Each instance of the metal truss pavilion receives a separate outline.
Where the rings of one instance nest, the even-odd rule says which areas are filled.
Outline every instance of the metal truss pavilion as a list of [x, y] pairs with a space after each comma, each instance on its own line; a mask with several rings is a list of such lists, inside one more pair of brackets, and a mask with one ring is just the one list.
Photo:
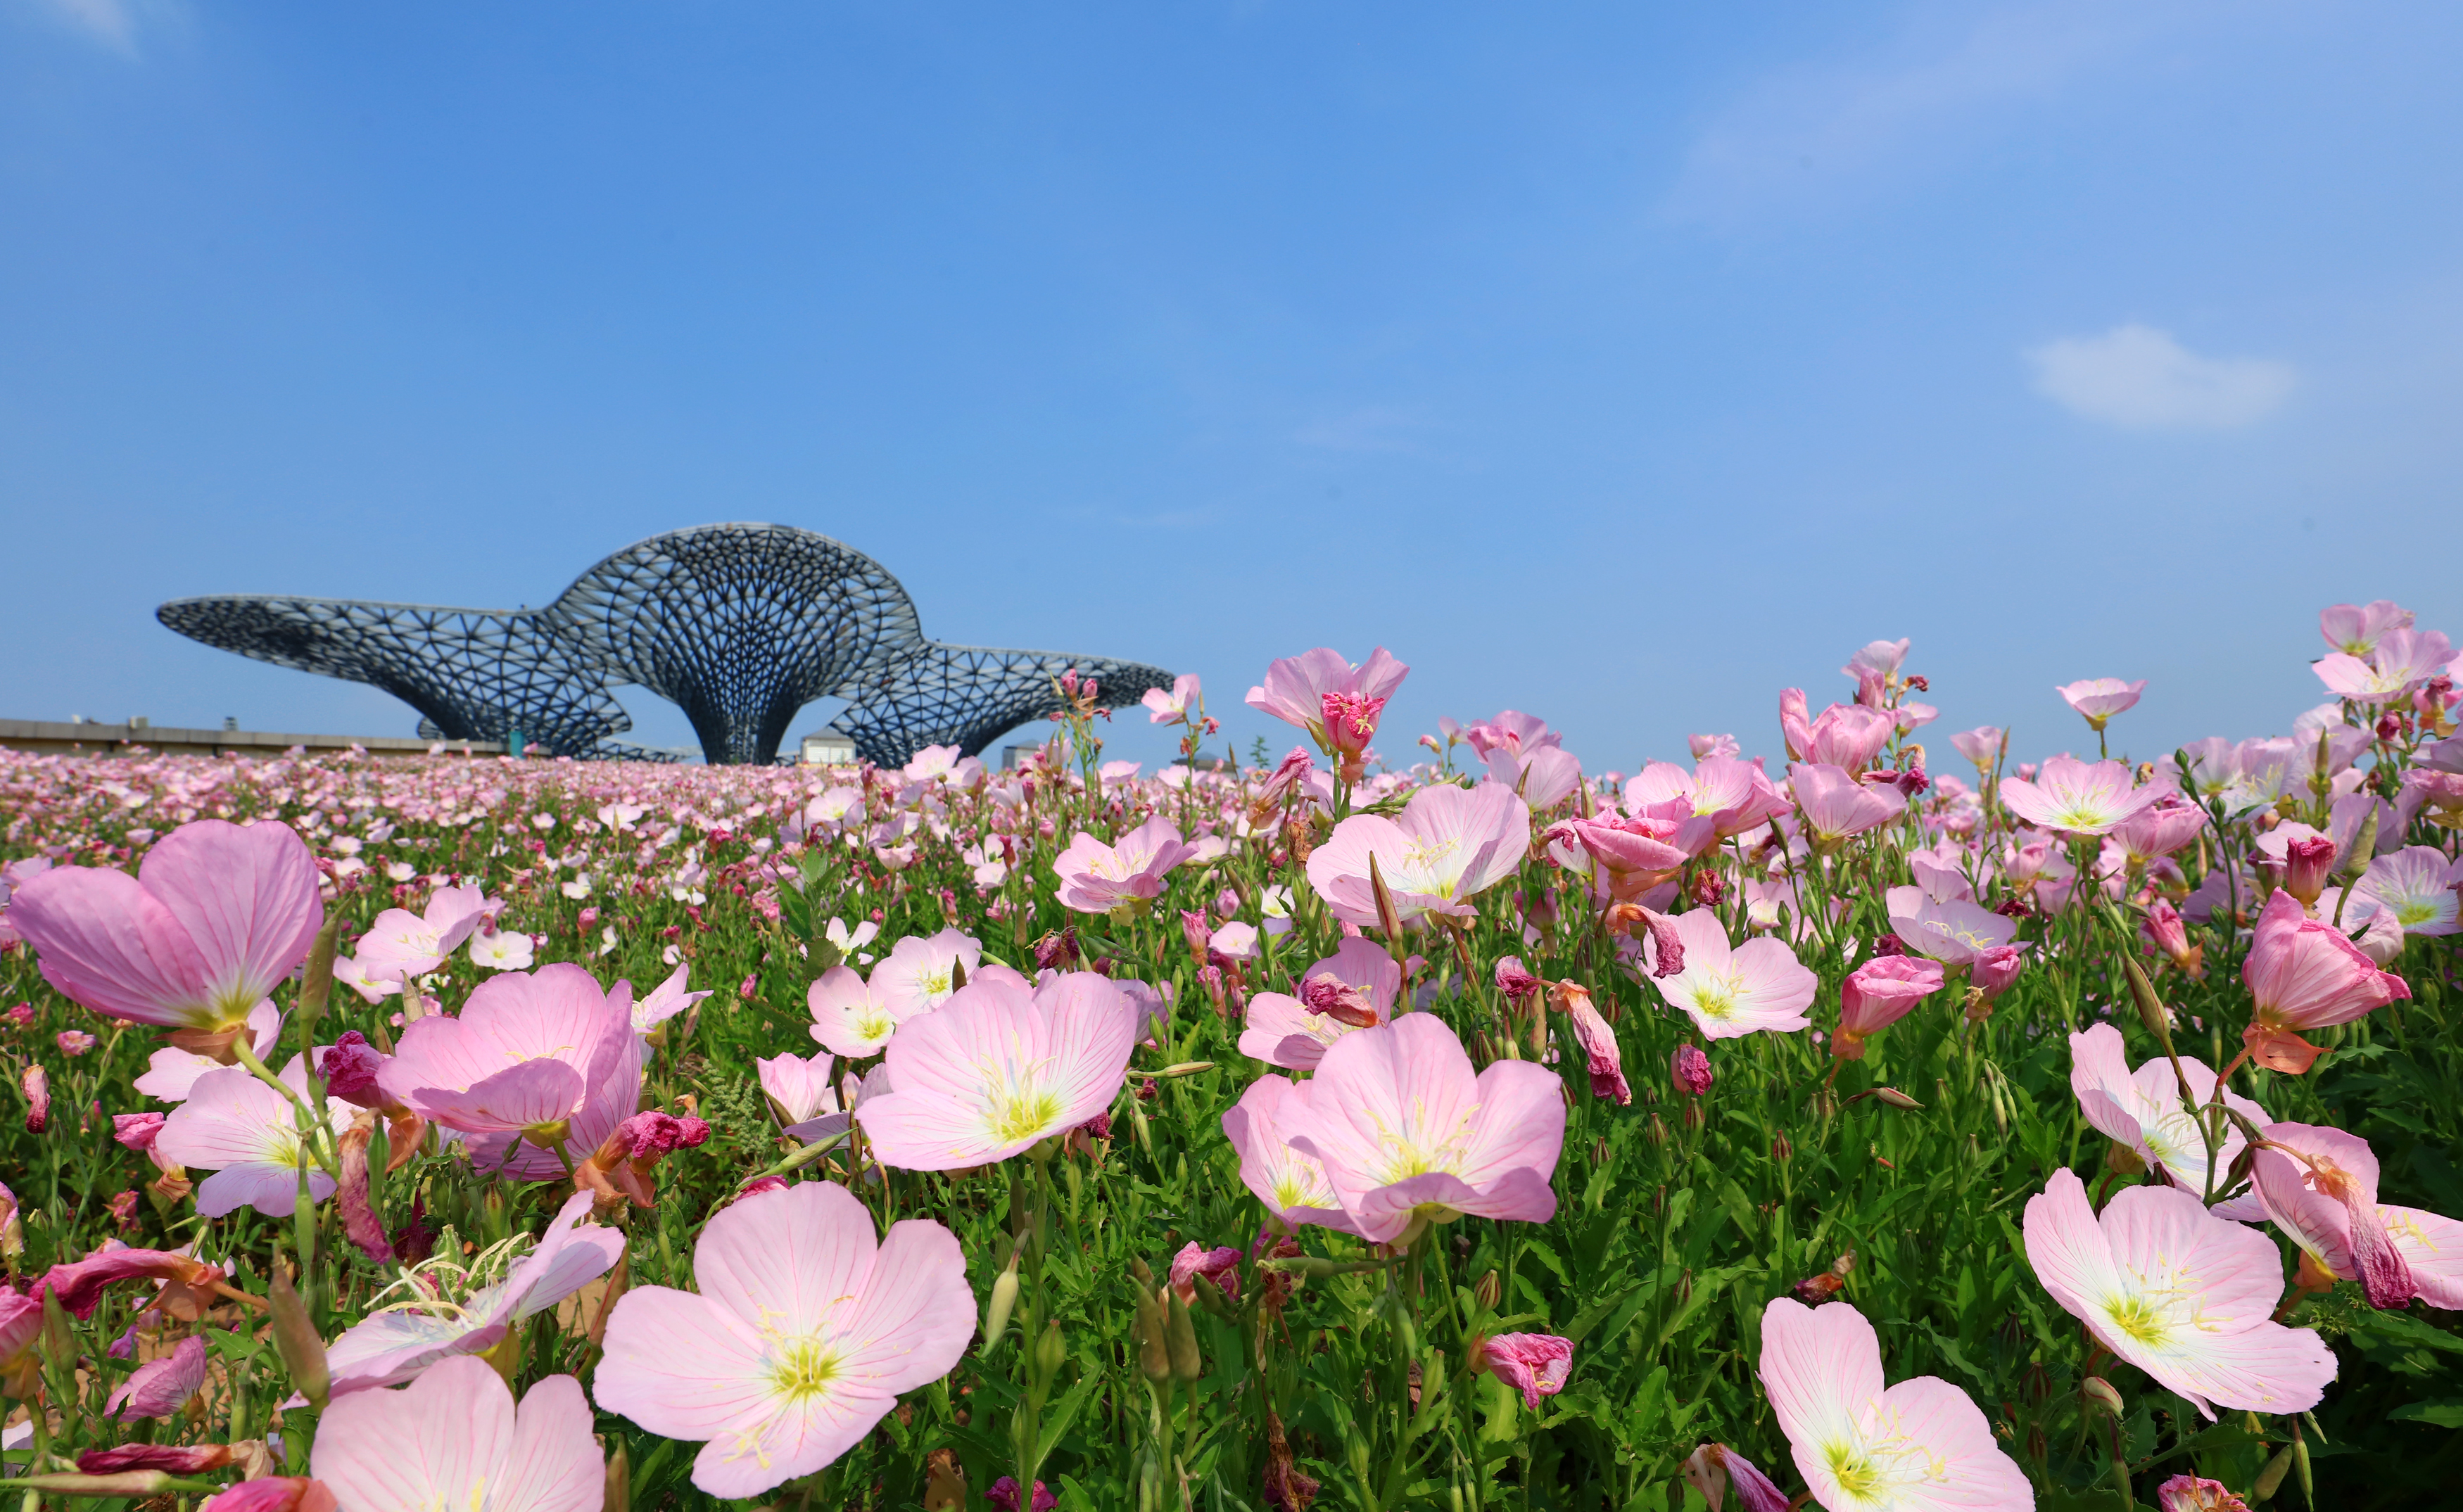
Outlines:
[[953, 744], [975, 755], [1007, 731], [1059, 708], [1053, 680], [1070, 667], [1100, 680], [1102, 704], [1118, 708], [1172, 680], [1164, 669], [1108, 659], [944, 644], [924, 637], [913, 603], [895, 577], [865, 554], [824, 535], [773, 524], [719, 524], [655, 535], [602, 559], [543, 610], [507, 611], [271, 595], [184, 597], [160, 606], [158, 619], [188, 637], [261, 660], [378, 686], [412, 705], [430, 738], [503, 740], [513, 734], [555, 753], [581, 758], [652, 755], [613, 739], [631, 727], [611, 688], [637, 684], [680, 705], [711, 763], [772, 763], [798, 709], [818, 697], [850, 701], [836, 721], [868, 761], [897, 766], [926, 745]]

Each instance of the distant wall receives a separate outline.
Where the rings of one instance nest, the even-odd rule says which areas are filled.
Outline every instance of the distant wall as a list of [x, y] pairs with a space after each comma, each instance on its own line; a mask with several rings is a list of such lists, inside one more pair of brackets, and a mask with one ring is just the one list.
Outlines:
[[[134, 724], [0, 720], [0, 748], [28, 752], [98, 757], [135, 755], [137, 746], [149, 753], [215, 756], [231, 753], [272, 757], [297, 745], [311, 752], [338, 752], [357, 746], [375, 757], [426, 756], [435, 743], [422, 739], [182, 728]], [[493, 756], [506, 752], [502, 743], [479, 741], [443, 742], [446, 753]]]

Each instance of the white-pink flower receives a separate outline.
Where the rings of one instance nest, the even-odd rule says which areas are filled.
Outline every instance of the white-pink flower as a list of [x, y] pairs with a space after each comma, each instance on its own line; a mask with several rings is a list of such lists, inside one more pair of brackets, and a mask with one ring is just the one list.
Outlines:
[[[155, 1140], [154, 1153], [173, 1165], [214, 1172], [195, 1189], [199, 1213], [217, 1218], [247, 1204], [272, 1218], [294, 1214], [302, 1166], [307, 1167], [310, 1200], [321, 1203], [337, 1185], [304, 1152], [292, 1102], [246, 1069], [229, 1066], [200, 1074], [188, 1089], [186, 1099], [167, 1116]], [[306, 1065], [295, 1056], [279, 1073], [284, 1084], [303, 1099], [308, 1091]], [[327, 1115], [331, 1131], [338, 1135], [360, 1110], [337, 1099], [327, 1099]]]
[[1242, 1181], [1287, 1229], [1310, 1223], [1347, 1232], [1352, 1230], [1320, 1161], [1290, 1147], [1277, 1116], [1296, 1086], [1289, 1078], [1267, 1073], [1250, 1085], [1236, 1104], [1222, 1115], [1223, 1131], [1238, 1155]]
[[1081, 912], [1099, 914], [1128, 904], [1149, 902], [1163, 892], [1165, 875], [1192, 853], [1169, 819], [1159, 813], [1108, 847], [1081, 830], [1053, 861], [1058, 882], [1056, 897], [1063, 906]]
[[[903, 1021], [931, 1010], [922, 993], [903, 992], [894, 1000], [886, 990], [877, 990], [853, 969], [841, 963], [824, 972], [807, 987], [808, 1009], [814, 1021], [809, 1032], [814, 1039], [835, 1053], [856, 1059], [869, 1055], [885, 1046]], [[876, 969], [876, 978], [888, 967]]]
[[2416, 1296], [2438, 1309], [2463, 1309], [2463, 1222], [2424, 1210], [2378, 1203], [2380, 1163], [2364, 1138], [2331, 1127], [2280, 1123], [2262, 1127], [2267, 1143], [2255, 1157], [2251, 1171], [2256, 1195], [2269, 1219], [2322, 1267], [2340, 1279], [2362, 1281], [2373, 1306], [2400, 1308]]
[[595, 1512], [605, 1499], [605, 1468], [588, 1400], [573, 1376], [557, 1374], [537, 1381], [516, 1406], [505, 1380], [487, 1362], [468, 1356], [447, 1361], [399, 1392], [367, 1392], [334, 1399], [318, 1420], [309, 1470], [349, 1512], [432, 1512], [443, 1507], [480, 1512]]
[[1369, 873], [1372, 854], [1400, 918], [1406, 921], [1430, 913], [1469, 918], [1476, 912], [1468, 900], [1515, 873], [1529, 848], [1530, 808], [1509, 788], [1491, 780], [1468, 790], [1449, 784], [1424, 788], [1415, 792], [1396, 818], [1356, 813], [1338, 824], [1328, 840], [1310, 854], [1305, 871], [1311, 885], [1339, 918], [1367, 927], [1380, 921]]
[[2101, 731], [2111, 718], [2132, 707], [2140, 702], [2146, 683], [2145, 680], [2130, 681], [2108, 678], [2079, 680], [2056, 689], [2067, 703], [2086, 720], [2094, 730]]
[[2088, 835], [2103, 835], [2157, 801], [2166, 791], [2153, 786], [2135, 788], [2129, 768], [2119, 760], [2088, 764], [2066, 755], [2057, 755], [2042, 763], [2033, 782], [2012, 777], [2002, 781], [1999, 789], [2003, 803], [2019, 817], [2040, 829]]
[[1811, 1026], [1804, 1012], [1817, 995], [1818, 979], [1782, 940], [1759, 937], [1733, 948], [1714, 910], [1697, 908], [1673, 918], [1673, 927], [1684, 947], [1684, 968], [1669, 977], [1647, 979], [1665, 1001], [1686, 1012], [1707, 1039], [1731, 1038], [1759, 1031], [1789, 1032]]
[[2365, 659], [2342, 651], [2330, 654], [2314, 664], [2316, 673], [2331, 692], [2357, 702], [2378, 704], [2403, 697], [2443, 670], [2455, 658], [2455, 649], [2442, 632], [2418, 632], [2408, 627], [2387, 630]]
[[1422, 1224], [1466, 1215], [1544, 1222], [1557, 1208], [1552, 1182], [1566, 1125], [1562, 1085], [1556, 1073], [1527, 1061], [1498, 1061], [1477, 1073], [1451, 1028], [1431, 1013], [1411, 1013], [1384, 1026], [1344, 1036], [1327, 1050], [1311, 1080], [1285, 1095], [1275, 1121], [1292, 1148], [1318, 1160], [1355, 1231], [1373, 1242], [1389, 1243]]
[[1196, 674], [1181, 674], [1169, 691], [1148, 688], [1142, 697], [1140, 703], [1149, 711], [1150, 724], [1167, 724], [1181, 722], [1198, 702], [1200, 695], [1200, 680]]
[[1309, 731], [1323, 749], [1333, 750], [1325, 725], [1324, 701], [1329, 696], [1381, 705], [1406, 677], [1409, 668], [1379, 646], [1364, 663], [1355, 668], [1333, 649], [1319, 647], [1296, 658], [1280, 659], [1271, 663], [1262, 685], [1251, 688], [1245, 699], [1247, 705]]
[[2108, 1350], [2198, 1407], [2212, 1420], [2215, 1406], [2271, 1414], [2301, 1412], [2316, 1406], [2337, 1371], [2335, 1357], [2314, 1330], [2287, 1328], [2271, 1318], [2283, 1288], [2282, 1260], [2267, 1236], [2209, 1213], [2197, 1198], [2176, 1188], [2141, 1185], [2123, 1189], [2097, 1214], [2076, 1174], [2063, 1168], [2027, 1206], [2023, 1228], [2028, 1259], [2047, 1291]]
[[1402, 984], [1402, 970], [1390, 953], [1365, 939], [1344, 939], [1334, 955], [1312, 963], [1296, 985], [1299, 996], [1263, 991], [1250, 997], [1239, 1045], [1241, 1052], [1271, 1065], [1302, 1071], [1316, 1068], [1330, 1045], [1357, 1029], [1390, 1021]]
[[[2206, 1136], [2184, 1104], [2169, 1060], [2153, 1056], [2132, 1070], [2127, 1063], [2124, 1035], [2110, 1024], [2100, 1024], [2068, 1037], [2073, 1058], [2072, 1086], [2083, 1115], [2096, 1130], [2126, 1146], [2150, 1164], [2161, 1166], [2180, 1187], [2194, 1194], [2206, 1194], [2211, 1174], [2220, 1190], [2223, 1177], [2247, 1143], [2235, 1125], [2227, 1120], [2211, 1156]], [[2216, 1080], [2213, 1069], [2192, 1055], [2183, 1055], [2180, 1066], [2192, 1096], [2202, 1108], [2212, 1099]], [[2226, 1087], [2226, 1106], [2262, 1128], [2270, 1116], [2259, 1105]]]
[[[959, 967], [971, 980], [981, 959], [981, 942], [951, 925], [931, 936], [908, 936], [897, 940], [888, 957], [873, 968], [869, 983], [873, 996], [901, 1020], [938, 1006], [957, 989]], [[832, 1046], [841, 1053], [858, 1053]]]
[[1146, 1015], [1136, 1000], [1103, 976], [1081, 972], [1057, 976], [1030, 990], [1015, 977], [978, 978], [933, 1011], [904, 1024], [889, 1042], [885, 1061], [893, 1090], [860, 1102], [854, 1116], [883, 1165], [904, 1169], [948, 1170], [992, 1164], [1104, 1113], [1118, 1095]]
[[709, 1219], [694, 1252], [698, 1294], [659, 1286], [635, 1287], [619, 1302], [606, 1328], [606, 1354], [593, 1381], [599, 1406], [667, 1438], [704, 1442], [691, 1473], [695, 1487], [716, 1498], [746, 1498], [822, 1468], [845, 1454], [896, 1405], [897, 1396], [942, 1377], [960, 1360], [976, 1327], [976, 1308], [958, 1242], [942, 1224], [926, 1219], [898, 1221], [877, 1244], [872, 1219], [859, 1199], [833, 1182], [807, 1181], [742, 1199]]
[[1893, 930], [1909, 950], [1950, 965], [1969, 964], [1987, 950], [2009, 943], [2016, 934], [2016, 921], [1969, 900], [1936, 901], [1915, 885], [1888, 888], [1885, 900]]
[[1814, 1501], [1836, 1512], [1850, 1508], [1892, 1512], [2028, 1512], [2034, 1505], [2033, 1487], [2020, 1468], [2001, 1450], [1983, 1414], [1964, 1392], [1936, 1376], [1918, 1376], [1886, 1386], [1876, 1331], [1859, 1310], [1842, 1301], [1813, 1307], [1784, 1297], [1770, 1301], [1763, 1315], [1758, 1375]]

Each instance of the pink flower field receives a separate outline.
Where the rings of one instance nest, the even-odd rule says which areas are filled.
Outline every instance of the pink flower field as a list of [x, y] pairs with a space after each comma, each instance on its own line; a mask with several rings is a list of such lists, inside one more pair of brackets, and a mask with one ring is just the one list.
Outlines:
[[1288, 756], [1220, 762], [1197, 677], [1131, 709], [1179, 733], [1182, 760], [1152, 775], [1102, 756], [1105, 717], [1072, 675], [1048, 740], [1015, 771], [936, 746], [904, 767], [704, 767], [492, 758], [0, 758], [0, 1057], [17, 1099], [0, 1130], [0, 1371], [10, 1490], [37, 1504], [285, 1512], [693, 1507], [1176, 1509], [2191, 1508], [2446, 1504], [2463, 1468], [2463, 1012], [2454, 973], [2463, 772], [2454, 646], [2393, 603], [2323, 610], [2313, 708], [2291, 724], [2144, 752], [2129, 738], [2162, 683], [2103, 676], [2007, 695], [2034, 729], [1938, 732], [1915, 650], [1878, 640], [1846, 658], [1837, 700], [1776, 689], [1771, 728], [1695, 735], [1687, 760], [1596, 768], [1535, 713], [1381, 729], [1408, 667], [1386, 648], [1311, 649], [1261, 670], [1247, 703], [1293, 727]]

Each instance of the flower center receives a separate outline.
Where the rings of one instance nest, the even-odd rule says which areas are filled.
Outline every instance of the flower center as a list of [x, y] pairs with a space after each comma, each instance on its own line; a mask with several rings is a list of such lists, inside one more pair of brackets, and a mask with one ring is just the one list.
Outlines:
[[1024, 1088], [992, 1094], [987, 1122], [991, 1132], [1001, 1143], [1014, 1143], [1041, 1136], [1061, 1116], [1062, 1105], [1057, 1092], [1039, 1088]]
[[2105, 1307], [2108, 1318], [2120, 1332], [2137, 1344], [2153, 1348], [2162, 1345], [2169, 1336], [2169, 1329], [2151, 1305], [2142, 1297], [2131, 1296], [2108, 1301]]
[[773, 1352], [769, 1368], [772, 1389], [779, 1395], [797, 1404], [824, 1393], [839, 1372], [839, 1363], [817, 1337], [805, 1337], [782, 1342]]

